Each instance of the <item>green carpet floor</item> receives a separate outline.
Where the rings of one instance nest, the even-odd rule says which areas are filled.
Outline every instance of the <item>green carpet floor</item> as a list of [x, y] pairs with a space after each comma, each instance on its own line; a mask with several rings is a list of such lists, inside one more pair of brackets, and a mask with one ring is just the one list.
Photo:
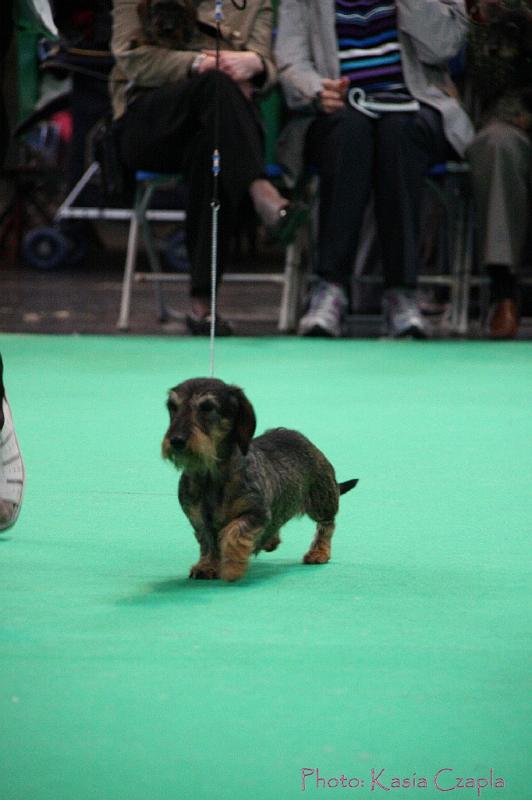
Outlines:
[[[282, 548], [256, 558], [245, 580], [233, 585], [188, 581], [188, 568], [196, 559], [196, 544], [175, 497], [177, 474], [160, 457], [160, 441], [166, 425], [165, 392], [182, 379], [209, 373], [208, 342], [188, 339], [2, 336], [0, 340], [10, 398], [27, 468], [26, 498], [17, 526], [0, 537], [0, 799], [13, 800], [291, 800], [302, 796], [466, 800], [529, 800], [531, 796], [531, 670], [532, 344], [305, 341], [290, 338], [220, 340], [217, 349], [217, 376], [243, 386], [256, 408], [259, 432], [276, 424], [300, 429], [328, 454], [341, 480], [359, 476], [360, 486], [342, 499], [331, 563], [311, 568], [299, 562], [312, 536], [312, 524], [305, 517], [286, 526]], [[461, 777], [471, 779], [464, 789], [454, 788]], [[395, 789], [394, 776], [412, 783]]]

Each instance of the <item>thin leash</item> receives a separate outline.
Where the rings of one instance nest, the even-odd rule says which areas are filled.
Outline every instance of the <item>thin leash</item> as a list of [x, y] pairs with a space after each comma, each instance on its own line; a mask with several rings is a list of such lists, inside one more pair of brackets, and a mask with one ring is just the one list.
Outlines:
[[[219, 186], [219, 181], [221, 169], [221, 158], [219, 145], [220, 129], [220, 93], [218, 89], [220, 71], [219, 67], [220, 59], [221, 25], [223, 18], [223, 0], [215, 0], [214, 17], [216, 28], [216, 54], [215, 59], [217, 84], [215, 94], [214, 127], [214, 146], [212, 158], [213, 190], [211, 202], [212, 216], [211, 239], [211, 298], [210, 321], [210, 377], [214, 377], [215, 367], [215, 338], [217, 299], [217, 274], [218, 252], [218, 218], [220, 209]], [[243, 0], [240, 5], [235, 0], [231, 0], [233, 6], [239, 10], [244, 10], [248, 0]]]
[[216, 27], [216, 80], [214, 122], [214, 148], [212, 158], [213, 190], [211, 203], [212, 215], [211, 242], [211, 284], [210, 339], [210, 376], [214, 378], [215, 364], [215, 336], [217, 301], [217, 272], [218, 250], [218, 217], [220, 209], [219, 188], [219, 180], [221, 168], [221, 160], [219, 146], [220, 108], [220, 93], [218, 89], [220, 53], [221, 30], [220, 26], [223, 20], [223, 5], [222, 0], [215, 0], [214, 16]]

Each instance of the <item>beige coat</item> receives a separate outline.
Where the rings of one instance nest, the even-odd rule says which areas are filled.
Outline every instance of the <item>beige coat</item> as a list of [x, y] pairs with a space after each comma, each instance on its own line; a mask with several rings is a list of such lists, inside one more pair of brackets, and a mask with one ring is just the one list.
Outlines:
[[[172, 50], [162, 47], [138, 43], [140, 26], [137, 10], [138, 0], [114, 0], [112, 49], [116, 64], [110, 75], [110, 90], [115, 118], [121, 116], [125, 109], [125, 91], [130, 85], [138, 89], [154, 87], [188, 78], [191, 63], [202, 48], [214, 49], [215, 40], [206, 34], [198, 33], [191, 42], [187, 50]], [[261, 93], [267, 91], [275, 81], [276, 73], [271, 50], [273, 15], [271, 0], [247, 0], [246, 10], [238, 11], [229, 1], [223, 4], [224, 19], [221, 26], [221, 50], [248, 50], [256, 52], [262, 59], [265, 66], [266, 78], [260, 89]], [[214, 27], [214, 0], [198, 0], [197, 4], [199, 20]]]

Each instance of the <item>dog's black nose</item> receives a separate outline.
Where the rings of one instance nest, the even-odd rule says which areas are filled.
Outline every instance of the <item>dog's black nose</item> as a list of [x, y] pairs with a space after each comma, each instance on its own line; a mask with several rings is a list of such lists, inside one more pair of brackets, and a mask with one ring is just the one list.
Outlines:
[[186, 444], [186, 440], [182, 437], [178, 436], [175, 436], [170, 439], [170, 444], [174, 450], [179, 451], [184, 449]]

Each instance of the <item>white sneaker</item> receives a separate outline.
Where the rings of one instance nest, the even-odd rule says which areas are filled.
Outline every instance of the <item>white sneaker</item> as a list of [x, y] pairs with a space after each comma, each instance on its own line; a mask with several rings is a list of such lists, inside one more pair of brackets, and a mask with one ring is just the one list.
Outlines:
[[299, 322], [298, 334], [302, 336], [313, 336], [340, 337], [342, 330], [342, 324], [348, 305], [347, 295], [343, 288], [335, 284], [322, 280], [312, 291], [309, 309]]
[[4, 425], [0, 433], [0, 531], [6, 530], [16, 522], [21, 506], [24, 491], [25, 471], [21, 453], [15, 433], [9, 402], [4, 398], [2, 404], [2, 408], [4, 416]]
[[428, 326], [422, 314], [414, 291], [395, 289], [389, 289], [384, 293], [382, 303], [385, 328], [385, 335], [394, 338], [412, 337], [418, 339], [426, 339], [429, 335]]

